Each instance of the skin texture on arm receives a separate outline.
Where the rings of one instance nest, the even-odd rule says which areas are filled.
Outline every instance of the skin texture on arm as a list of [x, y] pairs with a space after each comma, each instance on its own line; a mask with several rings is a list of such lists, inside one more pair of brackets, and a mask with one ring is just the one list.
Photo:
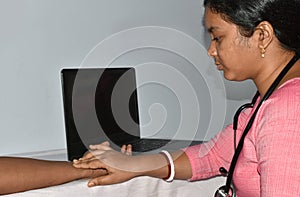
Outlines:
[[100, 169], [95, 170], [89, 169], [77, 169], [72, 166], [72, 163], [63, 161], [50, 161], [31, 159], [27, 158], [7, 157], [0, 157], [0, 172], [1, 176], [0, 183], [0, 194], [6, 194], [13, 193], [50, 186], [61, 184], [79, 179], [97, 177], [106, 174], [106, 170]]
[[[135, 177], [142, 176], [149, 176], [159, 178], [165, 178], [169, 175], [169, 171], [168, 162], [164, 155], [160, 154], [143, 155], [131, 156], [127, 154], [123, 154], [116, 151], [110, 148], [109, 144], [102, 144], [98, 145], [90, 146], [91, 151], [82, 158], [74, 161], [74, 166], [78, 168], [89, 169], [107, 169], [107, 175], [98, 177], [90, 180], [87, 186], [106, 185], [120, 183], [131, 179]], [[192, 176], [192, 172], [190, 164], [188, 158], [183, 151], [172, 152], [171, 154], [174, 161], [175, 169], [175, 179], [187, 179]]]
[[[161, 154], [155, 154], [151, 155], [146, 155], [134, 156], [137, 158], [131, 158], [137, 161], [136, 162], [140, 164], [140, 169], [137, 174], [139, 176], [149, 176], [159, 178], [165, 178], [169, 175], [169, 171], [168, 162], [166, 158], [166, 157]], [[174, 162], [175, 170], [175, 179], [181, 179], [185, 180], [191, 178], [192, 174], [192, 172], [188, 157], [186, 155], [183, 151], [179, 150], [180, 151], [172, 152], [171, 155], [172, 157]]]

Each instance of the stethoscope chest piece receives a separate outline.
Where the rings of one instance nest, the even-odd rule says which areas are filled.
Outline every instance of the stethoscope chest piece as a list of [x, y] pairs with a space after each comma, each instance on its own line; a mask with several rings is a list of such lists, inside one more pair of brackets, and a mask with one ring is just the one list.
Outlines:
[[228, 192], [226, 192], [226, 186], [224, 185], [225, 186], [221, 186], [215, 193], [214, 197], [235, 197], [235, 191], [233, 187], [230, 187]]

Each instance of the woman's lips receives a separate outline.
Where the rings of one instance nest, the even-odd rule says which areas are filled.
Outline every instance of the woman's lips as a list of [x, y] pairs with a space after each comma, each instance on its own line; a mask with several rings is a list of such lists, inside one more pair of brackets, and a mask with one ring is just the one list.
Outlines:
[[216, 65], [218, 70], [223, 70], [223, 66], [221, 64], [216, 62], [215, 65]]

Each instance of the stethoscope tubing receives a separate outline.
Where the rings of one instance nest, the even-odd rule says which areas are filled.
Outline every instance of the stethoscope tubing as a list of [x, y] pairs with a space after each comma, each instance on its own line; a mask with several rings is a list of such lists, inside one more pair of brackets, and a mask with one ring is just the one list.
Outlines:
[[[260, 101], [257, 106], [254, 112], [248, 122], [239, 141], [238, 146], [237, 146], [233, 157], [230, 166], [227, 176], [226, 184], [224, 189], [225, 193], [228, 193], [231, 187], [229, 186], [231, 185], [235, 167], [239, 156], [242, 150], [244, 142], [244, 140], [251, 127], [260, 108], [264, 101], [266, 101], [271, 95], [277, 87], [283, 78], [290, 69], [296, 62], [299, 58], [299, 54], [296, 53], [294, 56], [284, 68], [277, 77], [272, 84], [264, 96]], [[233, 126], [236, 131], [237, 127], [238, 116], [245, 108], [249, 107], [253, 107], [255, 102], [259, 95], [258, 91], [253, 99], [251, 103], [243, 105], [237, 112], [235, 116], [234, 117], [234, 122]]]

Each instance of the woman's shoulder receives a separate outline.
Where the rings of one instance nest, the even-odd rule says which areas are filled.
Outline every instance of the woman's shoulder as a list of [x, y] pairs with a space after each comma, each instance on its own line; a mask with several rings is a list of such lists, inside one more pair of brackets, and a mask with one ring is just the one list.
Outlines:
[[292, 86], [296, 86], [300, 84], [300, 77], [296, 77], [291, 79], [290, 79], [283, 83], [278, 89], [281, 89], [287, 86], [290, 87], [288, 86], [294, 87]]
[[[288, 80], [284, 83], [276, 90], [271, 98], [275, 98], [276, 100], [278, 99], [282, 100], [297, 99], [294, 101], [296, 101], [300, 102], [300, 100], [295, 98], [299, 98], [300, 94], [300, 77], [299, 77]], [[287, 98], [289, 99], [286, 99]]]
[[288, 81], [283, 84], [271, 95], [269, 99], [265, 101], [258, 112], [256, 121], [257, 123], [256, 135], [256, 139], [261, 138], [259, 137], [271, 135], [278, 133], [276, 131], [280, 132], [284, 130], [294, 131], [299, 133], [300, 123], [299, 119], [300, 109], [300, 78], [295, 78]]
[[298, 115], [300, 112], [300, 78], [294, 78], [287, 81], [278, 88], [270, 97], [265, 103], [263, 108], [265, 113], [268, 113], [269, 116], [273, 116], [277, 114], [276, 116], [282, 116], [280, 117], [291, 116], [294, 112], [294, 115]]

